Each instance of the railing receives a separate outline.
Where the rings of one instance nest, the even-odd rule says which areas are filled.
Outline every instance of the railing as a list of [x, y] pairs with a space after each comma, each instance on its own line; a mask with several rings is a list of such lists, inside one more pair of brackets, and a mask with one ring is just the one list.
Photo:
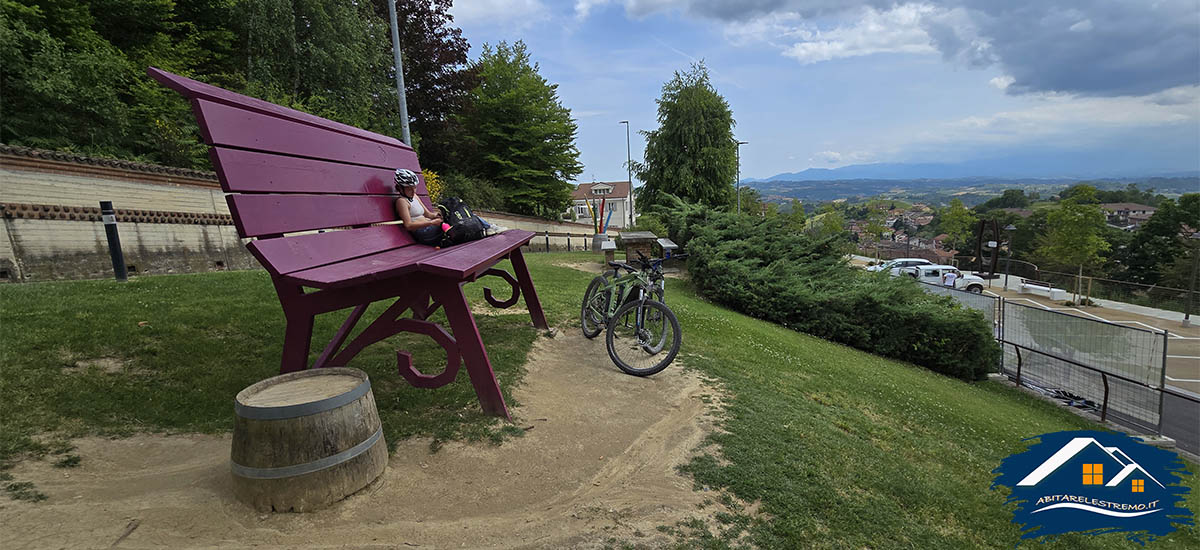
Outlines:
[[[1100, 422], [1107, 422], [1110, 392], [1109, 377], [1110, 377], [1157, 392], [1159, 396], [1156, 433], [1162, 434], [1162, 407], [1164, 387], [1151, 385], [1114, 373], [1110, 373], [1083, 363], [1010, 342], [1001, 343], [1013, 346], [1017, 360], [1017, 366], [1015, 374], [1015, 383], [1019, 386], [1024, 385], [1022, 380], [1023, 360], [1020, 350], [1024, 350], [1097, 373], [1101, 376], [1103, 387], [1103, 393], [1100, 417]], [[1190, 398], [1174, 392], [1170, 392], [1174, 395], [1186, 398]]]
[[1184, 289], [1145, 284], [1072, 274], [1040, 269], [1035, 278], [1053, 283], [1057, 287], [1073, 292], [1078, 287], [1082, 296], [1117, 301], [1180, 312], [1185, 311], [1189, 291]]

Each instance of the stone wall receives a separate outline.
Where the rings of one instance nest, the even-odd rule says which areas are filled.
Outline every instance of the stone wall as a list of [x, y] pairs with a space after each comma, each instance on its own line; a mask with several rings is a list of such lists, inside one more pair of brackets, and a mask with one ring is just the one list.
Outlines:
[[131, 273], [170, 273], [249, 268], [258, 265], [239, 240], [215, 174], [121, 161], [0, 145], [0, 267], [0, 278], [12, 281], [39, 281], [65, 279], [113, 277], [104, 224], [100, 219], [99, 202], [106, 199], [114, 203], [123, 253]]
[[[171, 273], [258, 268], [258, 262], [249, 254], [233, 226], [225, 196], [213, 173], [0, 145], [0, 280], [25, 281], [113, 277], [104, 227], [98, 209], [100, 201], [113, 201], [123, 253], [131, 274]], [[498, 212], [483, 211], [479, 214], [490, 222], [511, 228], [530, 230], [539, 234], [526, 250], [539, 252], [547, 249], [547, 233], [550, 250], [580, 250], [590, 247], [590, 224], [552, 221]]]

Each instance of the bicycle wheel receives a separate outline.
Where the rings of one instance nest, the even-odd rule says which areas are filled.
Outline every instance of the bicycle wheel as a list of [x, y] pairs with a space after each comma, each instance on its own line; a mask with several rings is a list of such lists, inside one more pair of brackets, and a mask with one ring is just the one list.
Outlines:
[[646, 376], [658, 373], [672, 362], [679, 350], [681, 343], [681, 335], [677, 318], [665, 304], [654, 300], [639, 300], [622, 305], [609, 321], [606, 343], [609, 356], [621, 370], [631, 375]]
[[605, 289], [607, 282], [605, 278], [601, 276], [593, 279], [587, 288], [582, 304], [581, 313], [581, 327], [584, 336], [590, 339], [596, 337], [604, 329], [606, 322], [605, 314], [608, 310], [610, 291]]

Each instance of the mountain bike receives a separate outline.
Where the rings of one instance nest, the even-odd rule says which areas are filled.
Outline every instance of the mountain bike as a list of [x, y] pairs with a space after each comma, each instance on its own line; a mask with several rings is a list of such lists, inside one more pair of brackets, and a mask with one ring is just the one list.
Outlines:
[[631, 375], [648, 376], [661, 371], [673, 361], [681, 344], [681, 335], [676, 315], [661, 301], [653, 298], [663, 298], [665, 288], [661, 280], [661, 261], [651, 261], [642, 256], [638, 262], [643, 269], [621, 262], [608, 262], [613, 269], [611, 276], [605, 274], [594, 278], [586, 290], [581, 310], [581, 327], [585, 337], [593, 338], [607, 328], [606, 345], [610, 357], [621, 370]]

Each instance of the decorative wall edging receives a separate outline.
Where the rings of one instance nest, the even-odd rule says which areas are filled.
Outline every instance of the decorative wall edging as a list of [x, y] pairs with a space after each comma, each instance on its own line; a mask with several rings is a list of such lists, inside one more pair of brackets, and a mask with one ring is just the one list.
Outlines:
[[[99, 207], [78, 207], [54, 205], [11, 203], [0, 203], [0, 217], [11, 219], [35, 219], [56, 220], [101, 221], [101, 215]], [[231, 215], [204, 213], [125, 209], [115, 209], [116, 222], [143, 223], [221, 225], [234, 225]]]

